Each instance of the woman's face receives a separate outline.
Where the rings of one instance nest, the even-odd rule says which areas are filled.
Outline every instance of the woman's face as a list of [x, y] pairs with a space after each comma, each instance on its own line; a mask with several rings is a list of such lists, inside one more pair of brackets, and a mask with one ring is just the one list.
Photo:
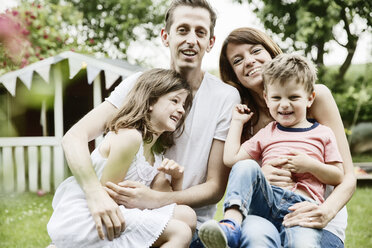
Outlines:
[[261, 71], [261, 66], [266, 62], [272, 60], [272, 59], [269, 53], [262, 45], [258, 44], [239, 44], [229, 43], [227, 46], [226, 53], [228, 60], [241, 84], [245, 87], [256, 92], [261, 95], [263, 90], [263, 87]]

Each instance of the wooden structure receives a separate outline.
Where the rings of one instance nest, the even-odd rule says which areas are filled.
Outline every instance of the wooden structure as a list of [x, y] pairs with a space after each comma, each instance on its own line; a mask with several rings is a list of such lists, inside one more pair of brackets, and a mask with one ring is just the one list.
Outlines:
[[93, 57], [72, 52], [63, 52], [61, 54], [39, 61], [19, 70], [13, 71], [0, 76], [0, 88], [2, 84], [12, 97], [16, 97], [16, 87], [21, 81], [29, 90], [35, 77], [40, 77], [48, 84], [53, 84], [54, 92], [54, 136], [24, 137], [0, 137], [0, 192], [23, 192], [28, 190], [34, 192], [41, 189], [47, 192], [54, 190], [66, 177], [65, 173], [66, 169], [63, 152], [61, 145], [61, 141], [64, 134], [63, 119], [69, 116], [63, 116], [63, 86], [66, 75], [63, 75], [62, 62], [68, 60], [69, 79], [71, 79], [82, 69], [86, 69], [87, 82], [93, 85], [93, 105], [96, 106], [102, 102], [102, 96], [101, 79], [104, 80], [105, 89], [110, 89], [114, 83], [142, 69], [141, 67], [131, 65], [123, 61], [104, 59], [98, 59]]

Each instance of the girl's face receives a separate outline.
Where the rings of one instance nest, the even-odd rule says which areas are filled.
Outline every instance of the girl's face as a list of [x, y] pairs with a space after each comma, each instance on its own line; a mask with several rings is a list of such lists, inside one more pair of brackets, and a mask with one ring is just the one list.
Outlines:
[[185, 113], [184, 105], [188, 95], [188, 91], [184, 89], [181, 89], [176, 91], [170, 92], [162, 96], [158, 99], [156, 103], [150, 106], [150, 121], [152, 125], [156, 132], [161, 133], [167, 131], [172, 132], [176, 130], [178, 122], [180, 121], [182, 117]]
[[261, 66], [266, 62], [272, 60], [272, 59], [269, 53], [262, 45], [258, 44], [239, 44], [229, 43], [227, 46], [226, 53], [228, 60], [241, 84], [245, 87], [256, 92], [260, 95], [262, 95], [263, 87], [261, 71]]

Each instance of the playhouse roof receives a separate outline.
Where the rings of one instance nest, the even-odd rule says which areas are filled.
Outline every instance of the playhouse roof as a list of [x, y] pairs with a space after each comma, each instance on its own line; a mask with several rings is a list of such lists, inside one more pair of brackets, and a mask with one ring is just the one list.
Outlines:
[[67, 59], [69, 66], [69, 78], [72, 79], [82, 68], [86, 68], [87, 72], [87, 78], [89, 85], [98, 76], [101, 71], [104, 71], [105, 79], [105, 85], [106, 89], [110, 88], [115, 81], [121, 76], [125, 78], [137, 71], [143, 70], [141, 66], [132, 65], [125, 61], [121, 60], [113, 60], [105, 58], [98, 59], [91, 56], [81, 54], [69, 51], [66, 51], [55, 56], [47, 58], [29, 65], [21, 69], [9, 72], [0, 76], [0, 81], [12, 96], [15, 96], [17, 78], [19, 78], [29, 90], [31, 87], [34, 72], [38, 73], [48, 84], [49, 82], [49, 78], [51, 65], [56, 64], [61, 61]]

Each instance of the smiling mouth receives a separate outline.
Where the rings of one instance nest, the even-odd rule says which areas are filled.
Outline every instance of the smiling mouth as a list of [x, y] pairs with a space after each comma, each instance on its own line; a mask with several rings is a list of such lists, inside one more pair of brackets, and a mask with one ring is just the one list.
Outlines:
[[178, 123], [179, 119], [178, 117], [174, 116], [170, 116], [170, 119], [176, 123]]
[[281, 115], [285, 115], [284, 116], [290, 115], [294, 113], [293, 111], [284, 111], [280, 112], [277, 112]]
[[195, 56], [197, 54], [196, 51], [190, 50], [185, 50], [181, 51], [182, 54], [189, 57]]
[[250, 76], [257, 72], [261, 70], [260, 68], [256, 68], [252, 70], [248, 73], [248, 76]]

